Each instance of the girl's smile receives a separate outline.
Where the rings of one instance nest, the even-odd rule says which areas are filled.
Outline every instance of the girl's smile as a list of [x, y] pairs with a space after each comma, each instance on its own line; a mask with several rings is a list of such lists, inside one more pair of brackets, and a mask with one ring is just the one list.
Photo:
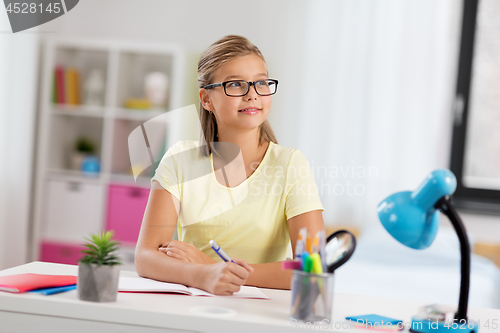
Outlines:
[[258, 114], [261, 110], [260, 108], [254, 107], [253, 106], [251, 107], [246, 108], [238, 111], [243, 114], [253, 115]]

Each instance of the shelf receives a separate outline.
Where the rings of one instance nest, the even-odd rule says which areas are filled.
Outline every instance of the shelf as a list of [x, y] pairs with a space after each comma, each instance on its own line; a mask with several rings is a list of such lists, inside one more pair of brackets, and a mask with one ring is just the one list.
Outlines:
[[119, 119], [124, 119], [142, 121], [147, 121], [158, 116], [165, 114], [168, 111], [165, 109], [150, 109], [144, 110], [140, 109], [136, 109], [116, 108], [113, 114], [113, 117]]
[[[81, 103], [87, 103], [84, 101], [92, 101], [99, 105], [104, 106], [107, 91], [108, 73], [109, 51], [103, 50], [94, 50], [72, 47], [61, 47], [56, 48], [54, 61], [52, 65], [52, 75], [54, 78], [54, 82], [63, 82], [62, 89], [64, 92], [64, 98], [67, 102], [68, 94], [68, 85], [71, 80], [68, 81], [68, 70], [72, 69], [76, 70], [78, 76], [76, 93], [80, 96]], [[89, 95], [88, 85], [89, 80], [94, 82], [93, 86], [100, 83], [104, 86], [97, 93], [95, 90]], [[56, 75], [55, 72], [57, 65], [63, 69], [62, 77]], [[54, 85], [50, 90], [52, 97]], [[95, 81], [100, 78], [99, 83]], [[58, 81], [60, 77], [63, 81]]]
[[116, 108], [110, 113], [106, 113], [106, 108], [98, 106], [75, 105], [65, 104], [53, 104], [52, 107], [51, 114], [55, 115], [72, 116], [93, 117], [97, 118], [104, 117], [118, 119], [130, 120], [146, 122], [147, 121], [164, 114], [169, 111], [162, 109], [161, 110], [155, 109], [146, 109], [148, 110], [136, 109]]
[[[39, 259], [40, 244], [45, 240], [66, 239], [73, 241], [83, 239], [91, 229], [104, 228], [109, 218], [107, 212], [109, 205], [108, 191], [114, 184], [149, 193], [151, 179], [168, 146], [167, 142], [173, 134], [186, 133], [185, 126], [180, 126], [182, 118], [168, 111], [173, 108], [179, 108], [182, 100], [185, 74], [183, 51], [178, 46], [161, 43], [145, 43], [133, 41], [101, 40], [84, 40], [55, 37], [48, 38], [44, 50], [44, 66], [41, 90], [43, 94], [37, 140], [35, 182], [33, 236], [34, 247], [30, 256], [33, 260]], [[84, 174], [77, 166], [83, 158], [74, 152], [76, 143], [81, 136], [91, 140], [95, 146], [93, 153], [100, 161], [100, 174]], [[147, 94], [152, 99], [159, 94], [158, 104], [146, 110], [124, 108], [126, 99], [145, 99]], [[155, 94], [145, 90], [145, 78], [154, 71], [164, 74], [150, 77], [161, 90]], [[57, 104], [57, 92], [64, 90], [65, 103]], [[132, 167], [140, 173], [136, 181], [131, 173]], [[133, 265], [133, 248], [135, 244], [129, 243], [132, 254], [128, 260]], [[162, 92], [166, 96], [161, 103]], [[167, 80], [166, 89], [164, 83], [165, 76]]]
[[52, 109], [51, 113], [55, 115], [81, 116], [92, 117], [103, 117], [105, 114], [105, 108], [100, 106], [82, 105], [60, 104], [52, 104]]
[[75, 117], [74, 115], [60, 114], [52, 119], [50, 133], [50, 146], [48, 152], [48, 169], [76, 170], [72, 168], [75, 143], [81, 137], [85, 137], [91, 140], [95, 145], [95, 150], [94, 155], [98, 157], [101, 163], [102, 168], [102, 159], [101, 155], [102, 147], [103, 134], [104, 118], [100, 117]]
[[134, 182], [134, 177], [132, 175], [122, 174], [111, 174], [109, 180], [110, 183], [124, 185], [136, 186], [138, 187], [150, 189], [150, 184], [151, 178], [147, 177], [138, 177], [136, 182], [135, 180]]
[[66, 181], [81, 182], [97, 184], [101, 183], [101, 179], [102, 173], [94, 174], [84, 174], [83, 172], [75, 170], [57, 169], [48, 169], [47, 172], [47, 179], [52, 180], [59, 180]]
[[[145, 175], [151, 176], [154, 171], [150, 169], [157, 166], [150, 165], [157, 163], [163, 156], [166, 150], [167, 130], [165, 123], [147, 122], [142, 129], [141, 126], [145, 121], [140, 120], [120, 119], [114, 119], [114, 126], [111, 167], [111, 173], [116, 174], [131, 174], [132, 167], [141, 169], [141, 173]], [[147, 137], [147, 144], [145, 139], [143, 129], [146, 133]], [[155, 162], [151, 164], [151, 155]], [[149, 148], [147, 146], [148, 142]]]
[[171, 91], [173, 68], [173, 54], [153, 54], [142, 52], [134, 52], [128, 51], [126, 52], [121, 52], [119, 56], [118, 67], [118, 82], [116, 98], [114, 106], [122, 107], [127, 98], [145, 98], [145, 76], [153, 72], [163, 74], [167, 79], [167, 85], [164, 92], [165, 98], [162, 105], [157, 107], [168, 109], [172, 98]]

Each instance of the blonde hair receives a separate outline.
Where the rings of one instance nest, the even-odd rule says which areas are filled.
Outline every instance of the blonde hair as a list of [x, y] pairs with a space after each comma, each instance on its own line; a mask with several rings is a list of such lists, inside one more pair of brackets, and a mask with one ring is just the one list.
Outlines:
[[[257, 54], [265, 63], [265, 60], [260, 50], [245, 37], [234, 35], [228, 35], [211, 44], [201, 55], [198, 65], [198, 83], [200, 89], [210, 84], [218, 68], [223, 64], [238, 57], [250, 54]], [[218, 132], [216, 120], [214, 114], [205, 109], [200, 100], [200, 111], [199, 115], [202, 131], [200, 150], [201, 156], [209, 156], [213, 149], [209, 143], [218, 141]], [[277, 144], [277, 140], [267, 119], [260, 126], [260, 132], [259, 145], [261, 145], [266, 141], [271, 141]], [[206, 141], [206, 146], [203, 145], [203, 135]]]

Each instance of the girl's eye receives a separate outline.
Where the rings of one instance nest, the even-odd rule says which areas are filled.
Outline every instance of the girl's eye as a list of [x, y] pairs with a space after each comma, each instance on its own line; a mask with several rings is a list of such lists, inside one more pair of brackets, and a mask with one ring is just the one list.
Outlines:
[[236, 82], [231, 82], [226, 85], [229, 87], [241, 87], [241, 82], [235, 81]]
[[269, 84], [267, 80], [259, 80], [261, 81], [257, 81], [256, 84], [260, 86], [268, 86]]

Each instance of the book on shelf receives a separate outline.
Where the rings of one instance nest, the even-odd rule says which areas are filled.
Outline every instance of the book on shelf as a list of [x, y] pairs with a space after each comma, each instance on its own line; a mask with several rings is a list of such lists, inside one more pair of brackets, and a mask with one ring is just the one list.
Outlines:
[[53, 83], [52, 92], [52, 102], [58, 104], [66, 104], [77, 105], [81, 104], [81, 91], [80, 74], [78, 70], [72, 67], [68, 67], [66, 68], [60, 65], [55, 67]]
[[57, 66], [55, 70], [56, 84], [56, 91], [57, 103], [62, 104], [66, 103], [65, 102], [65, 98], [64, 81], [64, 70], [62, 66]]
[[79, 99], [79, 85], [78, 81], [79, 75], [77, 70], [73, 68], [67, 68], [65, 71], [65, 77], [66, 81], [65, 83], [66, 99], [66, 103], [75, 105], [80, 104]]

